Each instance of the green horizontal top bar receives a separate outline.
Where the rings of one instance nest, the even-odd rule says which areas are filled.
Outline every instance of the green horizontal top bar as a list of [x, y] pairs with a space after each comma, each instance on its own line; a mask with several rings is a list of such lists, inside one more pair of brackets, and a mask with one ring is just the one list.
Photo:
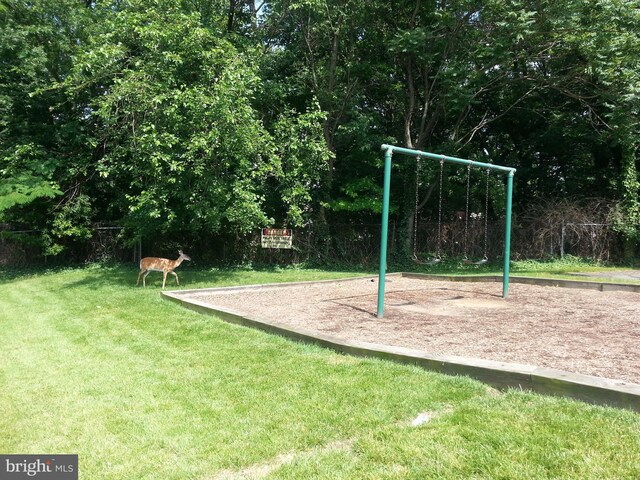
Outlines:
[[390, 151], [418, 157], [423, 157], [455, 163], [474, 166], [480, 168], [486, 168], [506, 172], [512, 175], [515, 173], [516, 169], [511, 167], [506, 167], [498, 165], [485, 163], [438, 154], [437, 154], [404, 148], [386, 144], [382, 144], [381, 150], [392, 150]]

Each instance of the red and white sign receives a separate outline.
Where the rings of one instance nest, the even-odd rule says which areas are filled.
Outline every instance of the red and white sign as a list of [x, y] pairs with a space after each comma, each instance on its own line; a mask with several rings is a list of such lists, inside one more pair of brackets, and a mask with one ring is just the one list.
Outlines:
[[261, 231], [261, 244], [262, 248], [267, 248], [292, 249], [292, 229], [287, 229], [263, 228]]

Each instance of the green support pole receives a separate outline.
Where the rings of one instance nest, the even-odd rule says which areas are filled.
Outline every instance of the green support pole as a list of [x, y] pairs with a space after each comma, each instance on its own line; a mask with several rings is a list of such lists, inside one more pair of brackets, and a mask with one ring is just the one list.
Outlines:
[[380, 249], [379, 279], [378, 288], [378, 294], [377, 315], [378, 319], [383, 317], [384, 309], [385, 277], [386, 273], [387, 253], [388, 225], [390, 189], [391, 165], [391, 161], [393, 149], [388, 147], [385, 152], [383, 194], [382, 219]]
[[503, 283], [503, 298], [508, 298], [509, 282], [510, 258], [511, 228], [512, 202], [514, 171], [510, 171], [507, 176], [506, 201], [505, 231], [504, 252]]

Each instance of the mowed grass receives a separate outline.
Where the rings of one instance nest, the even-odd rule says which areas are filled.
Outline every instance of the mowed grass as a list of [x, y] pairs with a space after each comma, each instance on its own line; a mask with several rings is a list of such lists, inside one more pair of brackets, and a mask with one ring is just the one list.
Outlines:
[[[234, 478], [429, 479], [483, 478], [640, 479], [640, 414], [515, 391], [500, 393], [470, 379], [447, 377], [383, 361], [353, 358], [205, 317], [159, 297], [160, 274], [150, 274], [147, 289], [133, 287], [137, 272], [126, 268], [95, 267], [4, 278], [0, 283], [0, 453], [78, 453], [82, 479], [199, 479]], [[327, 272], [290, 269], [260, 272], [233, 270], [198, 270], [186, 268], [177, 271], [185, 288], [314, 279], [351, 276], [353, 272]], [[410, 422], [423, 412], [431, 419], [418, 427]], [[287, 308], [285, 300], [271, 308]]]

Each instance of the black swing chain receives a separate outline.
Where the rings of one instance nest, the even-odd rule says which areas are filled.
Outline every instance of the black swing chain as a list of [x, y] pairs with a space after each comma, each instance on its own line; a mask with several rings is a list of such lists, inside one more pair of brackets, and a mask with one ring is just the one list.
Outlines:
[[489, 196], [489, 186], [490, 168], [487, 168], [486, 172], [485, 191], [485, 207], [484, 230], [484, 255], [483, 259], [488, 259], [488, 253], [487, 249], [488, 245], [488, 218]]
[[465, 220], [464, 230], [463, 259], [466, 260], [468, 259], [468, 231], [469, 209], [470, 183], [471, 169], [471, 163], [467, 167], [466, 197]]
[[[489, 195], [489, 179], [491, 168], [486, 168], [485, 191], [485, 206], [484, 217], [483, 260], [488, 260], [488, 217]], [[468, 230], [469, 208], [470, 186], [470, 180], [472, 163], [467, 166], [466, 204], [464, 234], [464, 260], [468, 260]]]
[[[420, 156], [416, 156], [416, 176], [414, 220], [413, 252], [413, 258], [417, 260], [417, 247], [418, 225], [418, 214], [419, 192], [420, 180], [419, 182], [420, 166]], [[444, 157], [440, 161], [439, 188], [439, 202], [438, 206], [439, 210], [438, 215], [438, 236], [436, 250], [436, 255], [435, 259], [439, 261], [440, 257], [442, 236], [442, 231], [441, 227], [442, 223], [442, 193], [443, 181]]]
[[418, 209], [419, 191], [420, 181], [419, 177], [420, 173], [420, 158], [419, 154], [416, 158], [416, 169], [415, 176], [416, 174], [415, 197], [414, 224], [413, 249], [413, 258], [416, 259], [417, 257], [417, 247], [418, 225]]

